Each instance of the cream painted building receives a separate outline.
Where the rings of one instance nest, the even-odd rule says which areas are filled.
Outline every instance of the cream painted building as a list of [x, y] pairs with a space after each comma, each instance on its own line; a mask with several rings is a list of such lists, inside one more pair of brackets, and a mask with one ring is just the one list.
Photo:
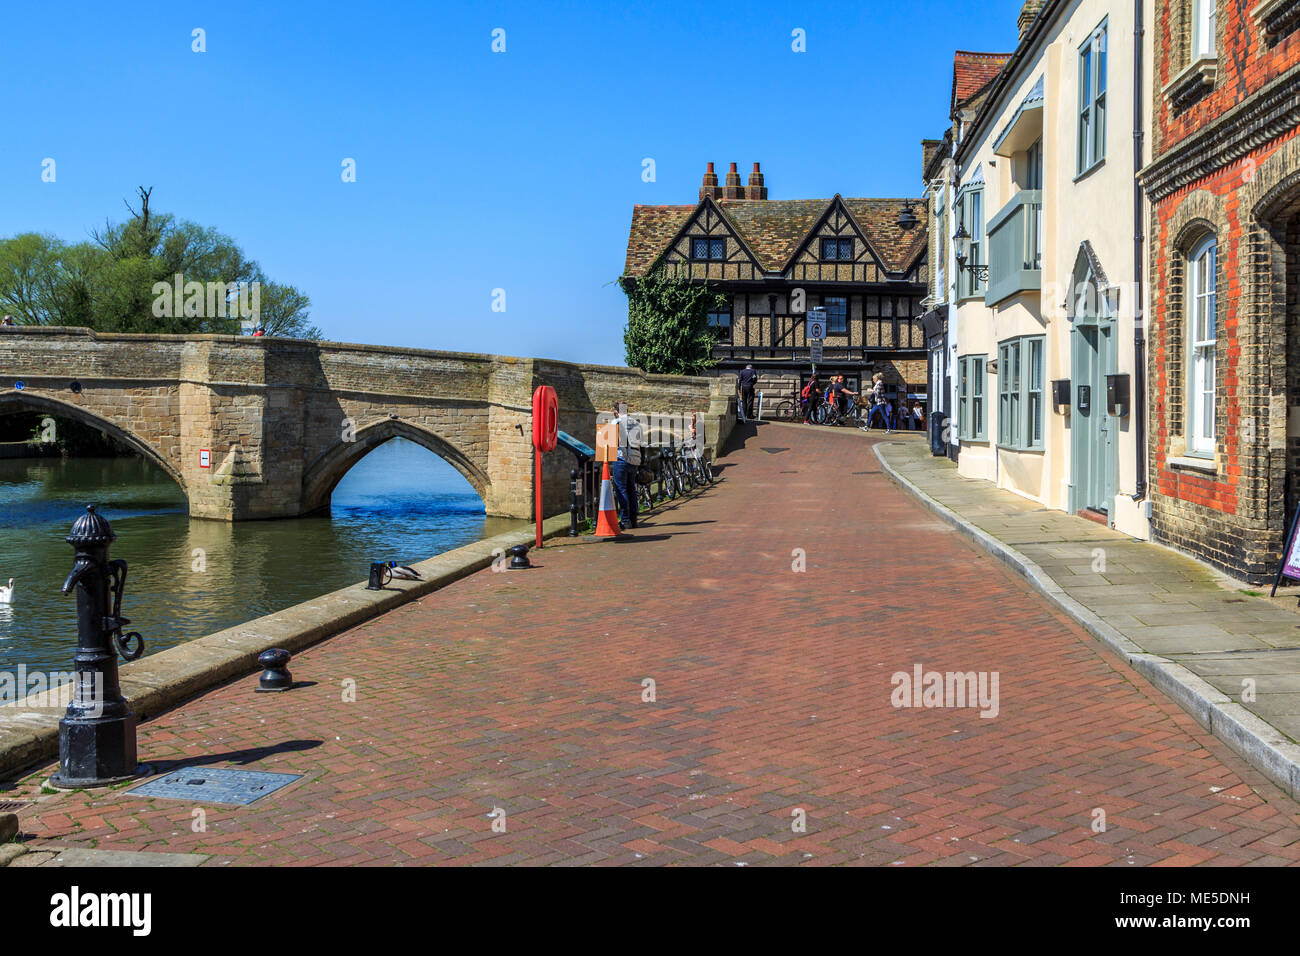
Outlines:
[[[956, 314], [956, 423], [960, 442], [959, 469], [964, 476], [986, 480], [1053, 509], [1082, 513], [1136, 537], [1149, 537], [1146, 497], [1144, 362], [1137, 336], [1145, 313], [1144, 246], [1139, 236], [1147, 213], [1134, 174], [1149, 160], [1151, 0], [1029, 0], [1020, 17], [1020, 43], [988, 91], [976, 117], [955, 148], [954, 243], [957, 259], [949, 294]], [[1135, 50], [1135, 31], [1144, 23], [1146, 40]]]

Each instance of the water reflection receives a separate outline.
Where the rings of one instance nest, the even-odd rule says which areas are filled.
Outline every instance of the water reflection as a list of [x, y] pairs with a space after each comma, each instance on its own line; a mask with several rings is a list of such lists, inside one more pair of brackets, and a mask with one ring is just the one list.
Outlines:
[[420, 446], [400, 438], [389, 441], [366, 456], [337, 486], [330, 515], [282, 521], [228, 523], [189, 518], [178, 486], [143, 459], [0, 460], [0, 580], [15, 577], [14, 604], [0, 606], [0, 670], [24, 663], [31, 667], [67, 669], [75, 646], [75, 599], [58, 591], [72, 564], [72, 548], [64, 541], [73, 520], [88, 502], [96, 502], [119, 536], [111, 552], [130, 564], [124, 613], [144, 636], [150, 653], [364, 580], [370, 561], [394, 559], [406, 564], [524, 524], [518, 521], [486, 518], [480, 498], [453, 468]]

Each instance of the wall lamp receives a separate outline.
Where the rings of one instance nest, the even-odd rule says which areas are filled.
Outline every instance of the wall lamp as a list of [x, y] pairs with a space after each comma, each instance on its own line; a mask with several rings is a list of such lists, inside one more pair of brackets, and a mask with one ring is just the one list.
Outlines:
[[953, 236], [955, 251], [955, 258], [958, 268], [969, 271], [976, 281], [988, 281], [988, 266], [973, 263], [967, 264], [970, 252], [971, 236], [966, 230], [964, 224], [959, 225], [957, 232]]

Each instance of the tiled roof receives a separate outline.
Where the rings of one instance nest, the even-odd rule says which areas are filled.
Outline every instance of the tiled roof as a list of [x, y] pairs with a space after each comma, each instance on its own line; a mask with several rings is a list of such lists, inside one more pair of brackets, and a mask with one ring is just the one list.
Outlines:
[[648, 270], [658, 256], [686, 223], [696, 206], [635, 205], [634, 209], [624, 275], [642, 275]]
[[830, 199], [813, 200], [719, 201], [719, 206], [766, 271], [780, 272], [829, 206]]
[[910, 202], [914, 213], [921, 222], [925, 222], [924, 203], [920, 200], [888, 199], [845, 199], [844, 203], [887, 269], [893, 272], [906, 271], [927, 248], [928, 236], [926, 228], [919, 224], [906, 232], [898, 225], [897, 220], [906, 203]]
[[[711, 200], [758, 259], [760, 266], [767, 272], [782, 272], [834, 200], [830, 199], [809, 200]], [[905, 272], [926, 249], [927, 241], [924, 225], [905, 233], [896, 222], [907, 200], [845, 198], [842, 202], [888, 271]], [[644, 275], [700, 206], [696, 205], [672, 206], [634, 206], [625, 267], [625, 275]], [[909, 200], [922, 222], [922, 200]]]
[[1013, 54], [1007, 53], [983, 53], [958, 50], [954, 55], [953, 85], [951, 106], [955, 110], [981, 92], [997, 75]]

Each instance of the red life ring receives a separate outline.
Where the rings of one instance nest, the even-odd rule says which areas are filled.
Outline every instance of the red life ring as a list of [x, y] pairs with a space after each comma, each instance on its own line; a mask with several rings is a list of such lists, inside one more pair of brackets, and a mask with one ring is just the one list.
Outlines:
[[550, 452], [556, 448], [558, 437], [558, 397], [554, 388], [544, 385], [538, 387], [534, 393], [532, 405], [533, 427], [533, 442], [535, 449], [541, 452]]

